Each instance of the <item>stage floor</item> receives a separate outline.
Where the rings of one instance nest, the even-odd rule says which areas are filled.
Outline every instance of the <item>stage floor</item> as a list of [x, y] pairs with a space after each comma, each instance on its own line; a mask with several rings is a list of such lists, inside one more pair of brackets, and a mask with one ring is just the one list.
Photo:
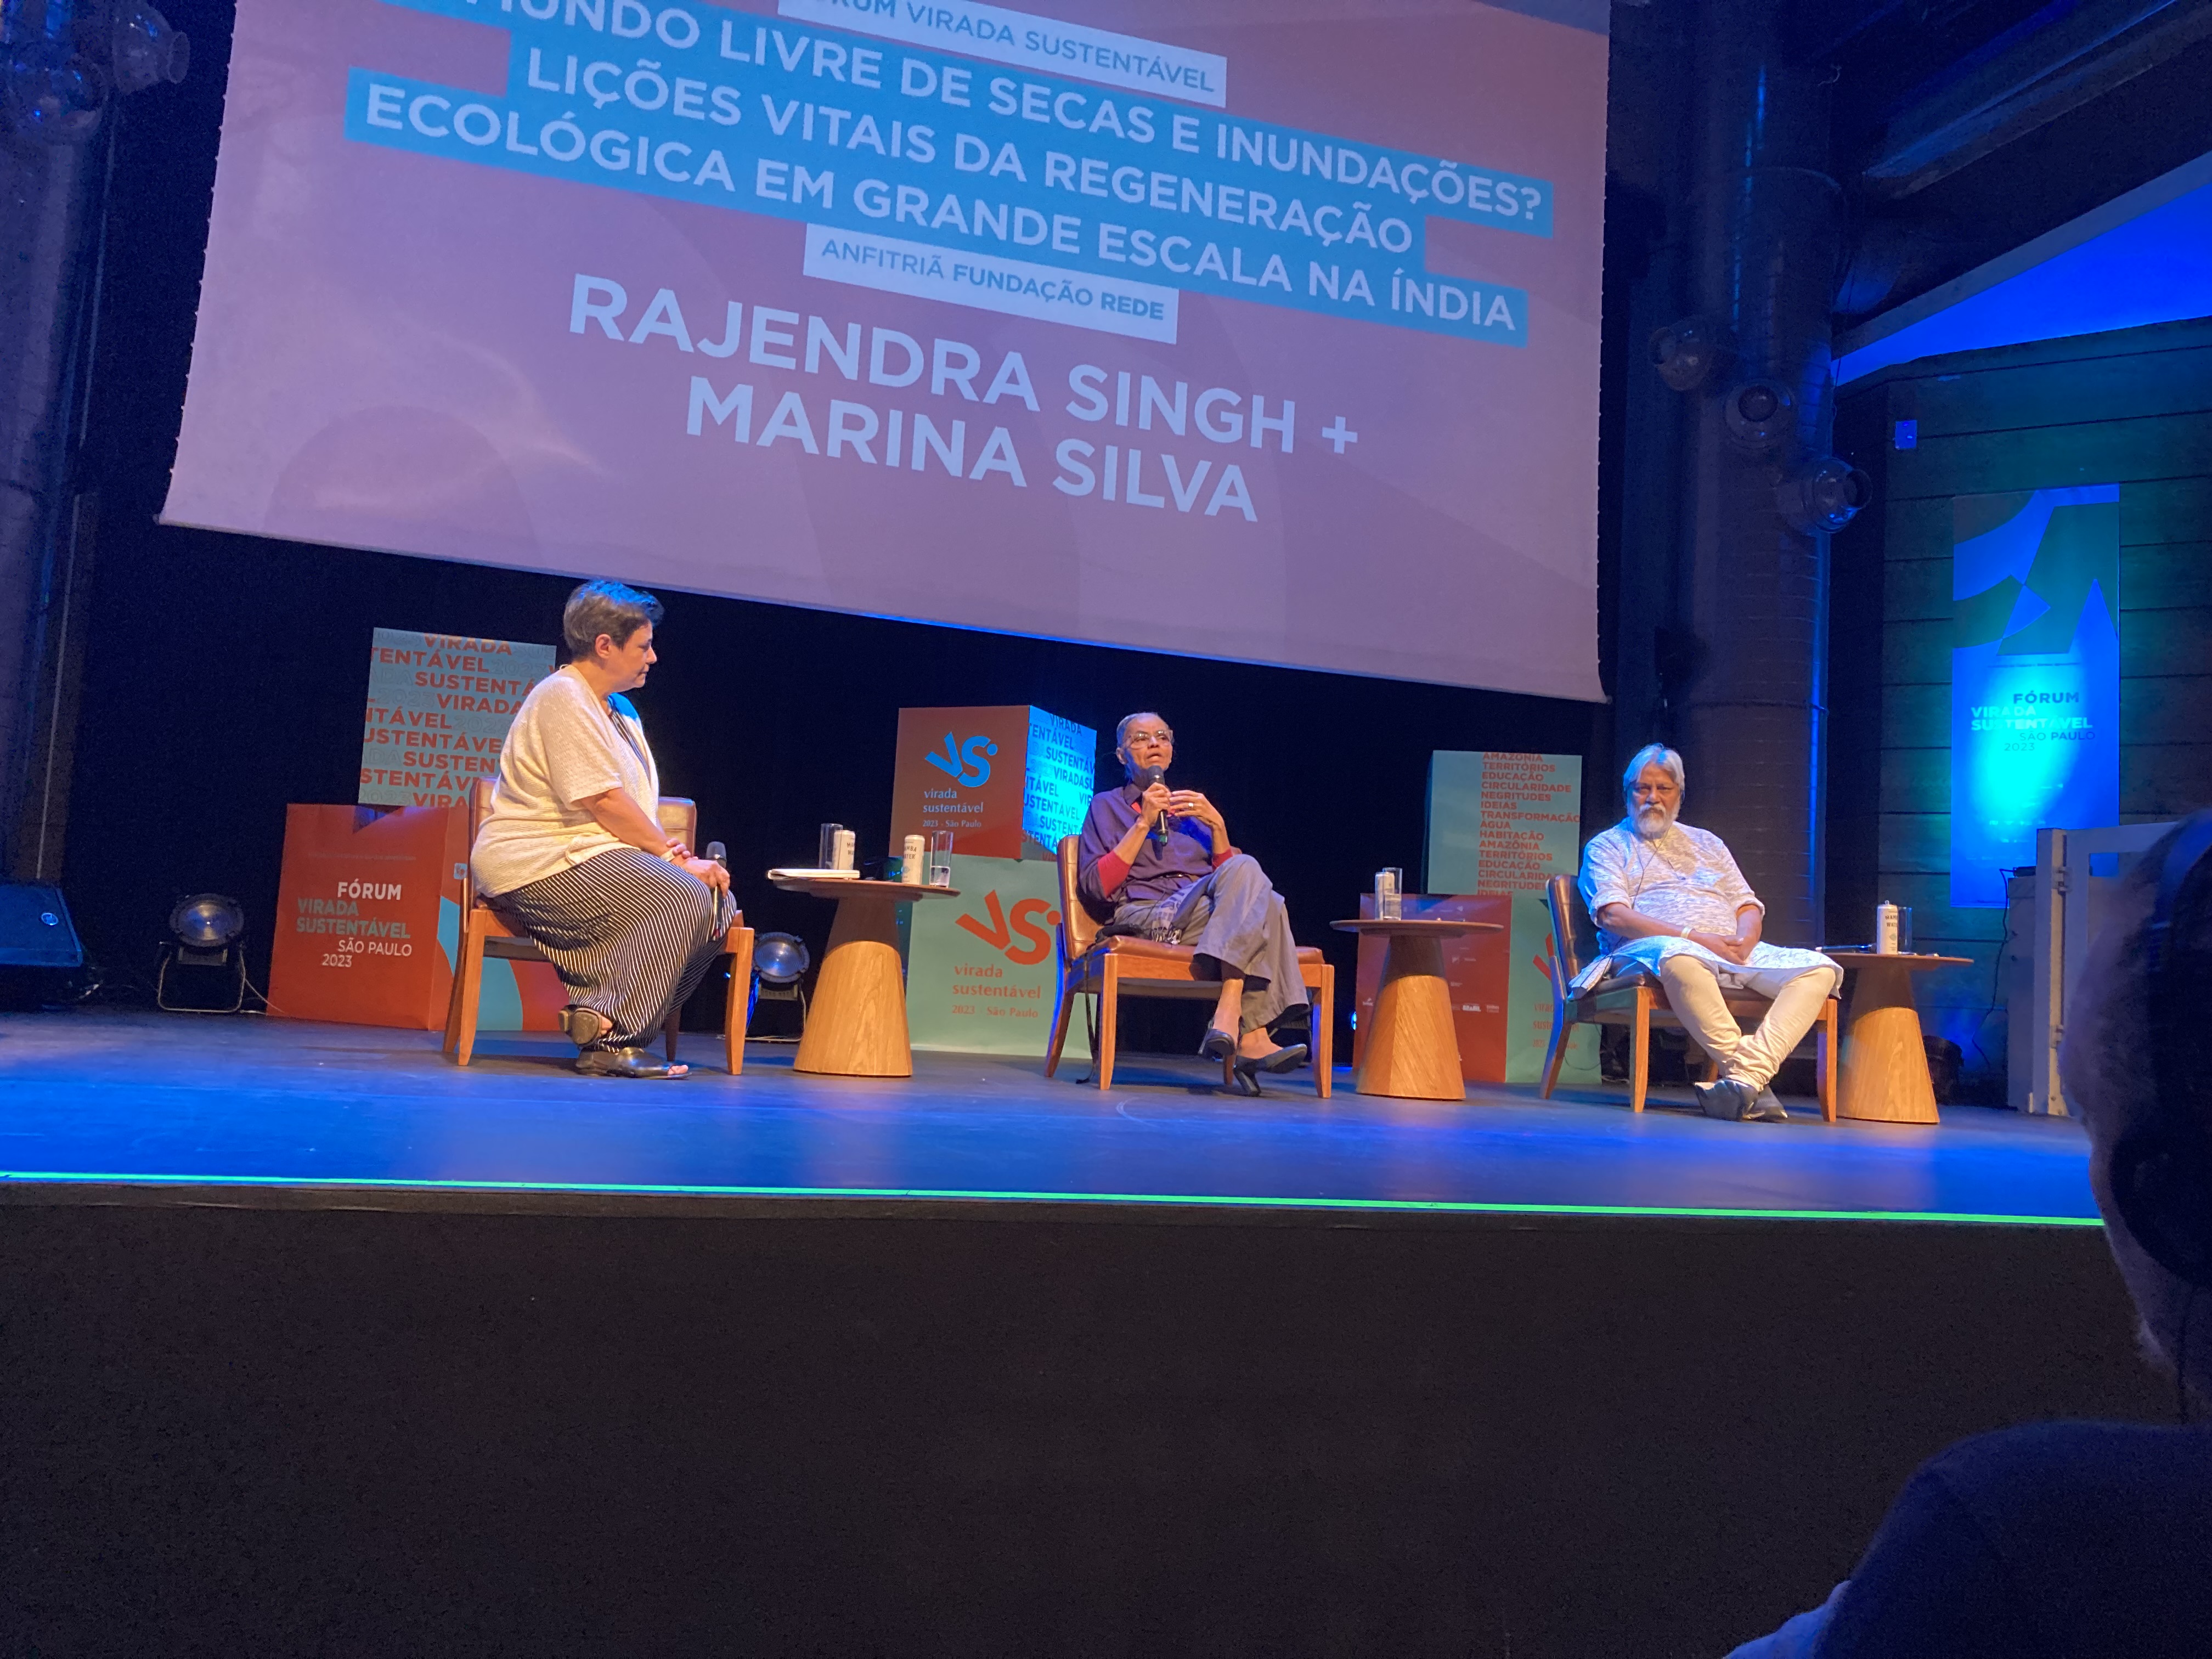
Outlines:
[[1840, 1218], [2093, 1225], [2084, 1143], [2078, 1124], [1972, 1108], [1949, 1109], [1940, 1127], [1820, 1121], [1808, 1102], [1795, 1102], [1790, 1125], [1719, 1123], [1690, 1114], [1686, 1091], [1654, 1091], [1652, 1109], [1631, 1115], [1623, 1091], [1536, 1100], [1529, 1087], [1472, 1087], [1465, 1104], [1365, 1099], [1340, 1070], [1334, 1099], [1319, 1101], [1305, 1073], [1255, 1100], [1223, 1094], [1198, 1059], [1127, 1054], [1110, 1092], [1076, 1085], [1083, 1062], [1047, 1081], [1038, 1060], [922, 1054], [911, 1080], [830, 1079], [794, 1074], [791, 1046], [753, 1043], [741, 1079], [720, 1072], [718, 1038], [687, 1037], [688, 1079], [644, 1084], [577, 1077], [558, 1038], [489, 1037], [466, 1072], [442, 1059], [435, 1035], [348, 1026], [100, 1011], [0, 1017], [0, 1180], [19, 1202], [35, 1187], [243, 1189], [380, 1193], [387, 1203], [437, 1193], [647, 1199], [1081, 1201], [1365, 1212], [1608, 1213]]

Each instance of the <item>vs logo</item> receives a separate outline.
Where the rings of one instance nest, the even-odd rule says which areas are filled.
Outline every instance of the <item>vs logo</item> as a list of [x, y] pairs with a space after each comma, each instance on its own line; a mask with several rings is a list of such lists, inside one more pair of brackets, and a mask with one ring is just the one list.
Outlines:
[[930, 752], [924, 757], [930, 764], [945, 773], [963, 787], [979, 787], [988, 781], [992, 770], [988, 757], [997, 753], [997, 745], [983, 734], [970, 737], [964, 744], [957, 743], [953, 732], [945, 734], [944, 753]]
[[[969, 915], [957, 916], [957, 925], [1005, 955], [1010, 962], [1024, 966], [1041, 963], [1054, 947], [1054, 938], [1048, 930], [1060, 922], [1060, 915], [1046, 900], [1031, 897], [1017, 902], [1009, 918], [997, 890], [989, 891], [986, 900], [991, 926], [988, 928]], [[1018, 934], [1024, 942], [1018, 949], [1013, 942]]]

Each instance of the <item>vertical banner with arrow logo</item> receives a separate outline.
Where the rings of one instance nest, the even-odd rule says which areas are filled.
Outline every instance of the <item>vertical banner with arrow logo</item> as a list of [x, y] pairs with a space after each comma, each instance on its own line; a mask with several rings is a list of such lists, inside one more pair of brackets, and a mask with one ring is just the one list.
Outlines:
[[[907, 1001], [910, 1042], [915, 1048], [1042, 1056], [1048, 1046], [1057, 994], [1060, 915], [1056, 863], [954, 854], [952, 882], [962, 896], [957, 901], [915, 904], [910, 923]], [[1082, 1060], [1090, 1053], [1079, 1009], [1062, 1059]]]
[[908, 834], [952, 831], [956, 853], [998, 859], [1050, 858], [1061, 836], [1078, 833], [1095, 783], [1097, 732], [1070, 720], [1028, 706], [902, 709], [896, 755], [890, 853]]

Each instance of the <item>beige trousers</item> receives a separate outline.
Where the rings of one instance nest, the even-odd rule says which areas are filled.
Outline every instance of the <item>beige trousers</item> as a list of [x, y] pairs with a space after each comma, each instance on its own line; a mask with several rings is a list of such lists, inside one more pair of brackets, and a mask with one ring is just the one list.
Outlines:
[[1711, 965], [1684, 951], [1667, 957], [1659, 970], [1669, 1007], [1694, 1042], [1720, 1065], [1720, 1076], [1736, 1079], [1755, 1091], [1765, 1089], [1784, 1061], [1818, 1020], [1824, 1004], [1833, 994], [1841, 976], [1832, 966], [1739, 971], [1735, 975], [1743, 988], [1772, 1002], [1755, 1031], [1746, 1035], [1725, 1004], [1723, 989]]

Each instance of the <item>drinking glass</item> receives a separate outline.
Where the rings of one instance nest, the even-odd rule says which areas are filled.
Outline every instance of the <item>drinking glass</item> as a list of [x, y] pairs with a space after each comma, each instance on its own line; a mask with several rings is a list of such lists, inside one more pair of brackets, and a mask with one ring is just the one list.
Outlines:
[[1402, 867], [1390, 866], [1376, 872], [1375, 890], [1377, 917], [1383, 920], [1402, 920]]

